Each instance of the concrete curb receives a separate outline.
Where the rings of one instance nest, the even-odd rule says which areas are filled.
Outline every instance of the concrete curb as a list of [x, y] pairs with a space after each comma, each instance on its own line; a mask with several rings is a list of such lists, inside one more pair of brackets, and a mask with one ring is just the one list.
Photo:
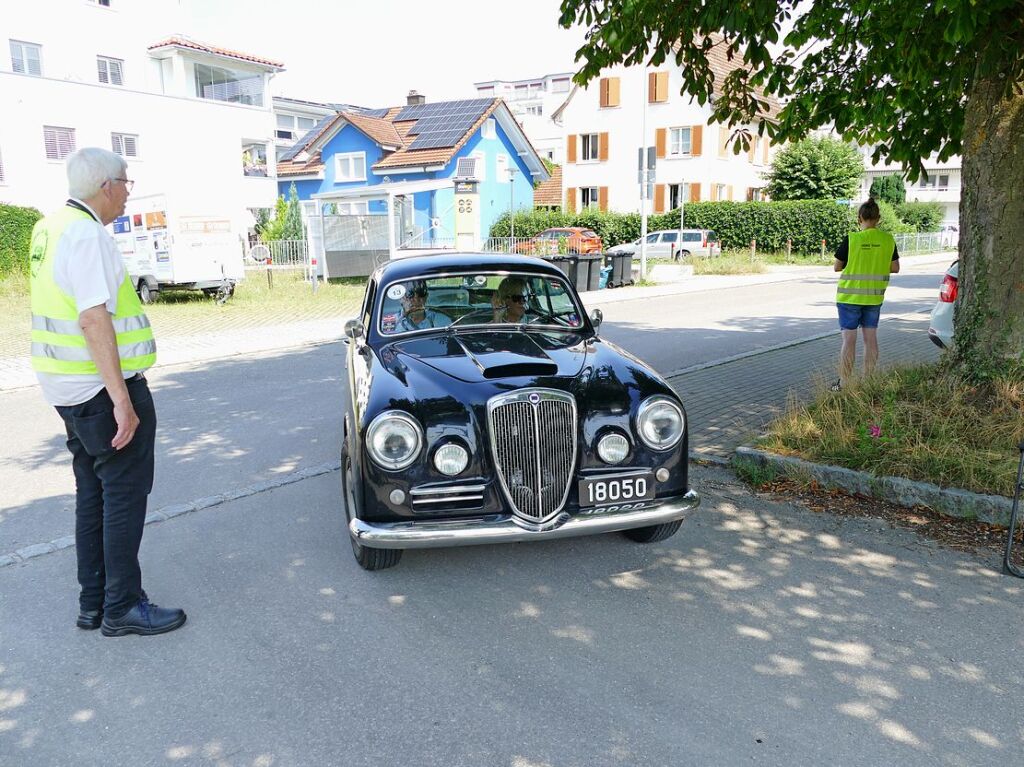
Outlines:
[[[221, 494], [203, 497], [189, 502], [169, 505], [147, 512], [145, 525], [150, 525], [160, 523], [184, 514], [221, 505], [231, 501], [255, 495], [280, 487], [338, 470], [340, 466], [339, 460], [297, 470], [289, 474], [226, 491]], [[31, 559], [75, 546], [75, 539], [72, 534], [48, 542], [33, 544], [0, 556], [0, 568], [21, 563]]]
[[824, 486], [855, 494], [870, 496], [903, 506], [922, 505], [951, 516], [968, 519], [977, 519], [986, 523], [1004, 526], [1008, 526], [1012, 503], [1011, 499], [1001, 496], [979, 494], [957, 488], [943, 488], [933, 484], [896, 477], [880, 477], [867, 473], [834, 466], [819, 464], [794, 457], [780, 455], [749, 447], [739, 446], [734, 453], [733, 464], [746, 462], [757, 466], [774, 468], [784, 475], [803, 479], [812, 478]]

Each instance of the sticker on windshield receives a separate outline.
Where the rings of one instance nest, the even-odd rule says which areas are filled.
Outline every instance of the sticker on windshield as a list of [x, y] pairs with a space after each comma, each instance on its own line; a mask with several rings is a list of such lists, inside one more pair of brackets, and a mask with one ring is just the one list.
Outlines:
[[388, 299], [399, 300], [406, 294], [406, 290], [403, 284], [395, 284], [390, 287], [387, 292]]
[[381, 319], [382, 332], [387, 333], [391, 333], [396, 329], [398, 320], [398, 313], [393, 314], [384, 314]]

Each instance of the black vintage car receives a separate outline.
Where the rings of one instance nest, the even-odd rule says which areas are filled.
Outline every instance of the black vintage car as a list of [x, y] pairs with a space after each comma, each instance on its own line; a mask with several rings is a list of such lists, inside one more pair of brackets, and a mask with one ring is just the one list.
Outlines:
[[686, 416], [679, 398], [662, 378], [632, 355], [599, 338], [600, 310], [588, 317], [572, 285], [554, 265], [534, 257], [454, 254], [389, 261], [369, 278], [360, 317], [346, 323], [349, 392], [341, 453], [344, 504], [354, 555], [363, 569], [374, 570], [397, 565], [403, 549], [520, 541], [618, 531], [639, 542], [660, 541], [672, 535], [700, 501], [688, 484]]

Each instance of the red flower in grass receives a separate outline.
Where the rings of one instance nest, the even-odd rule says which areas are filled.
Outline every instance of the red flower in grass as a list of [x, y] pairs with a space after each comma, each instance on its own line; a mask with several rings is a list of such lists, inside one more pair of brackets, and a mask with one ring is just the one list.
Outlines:
[[881, 435], [881, 428], [876, 424], [870, 424], [869, 429], [869, 435], [873, 438], [879, 438]]

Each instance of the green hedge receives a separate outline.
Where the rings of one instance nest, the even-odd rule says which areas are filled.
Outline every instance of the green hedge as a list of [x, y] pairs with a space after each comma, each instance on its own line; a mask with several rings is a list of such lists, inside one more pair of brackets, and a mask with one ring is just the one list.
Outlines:
[[[780, 251], [785, 249], [787, 239], [791, 239], [794, 253], [819, 253], [822, 239], [826, 239], [828, 248], [833, 248], [852, 227], [853, 221], [849, 207], [830, 201], [788, 201], [784, 202], [698, 202], [685, 205], [685, 224], [687, 228], [712, 228], [719, 236], [724, 248], [746, 248], [756, 238], [759, 250]], [[515, 216], [515, 233], [517, 237], [530, 237], [549, 227], [564, 226], [582, 226], [591, 228], [600, 235], [606, 248], [637, 239], [640, 234], [641, 222], [639, 213], [618, 213], [589, 210], [575, 214], [558, 211], [531, 210], [517, 212]], [[650, 215], [648, 219], [648, 231], [679, 228], [679, 210], [667, 213]], [[493, 224], [489, 237], [509, 237], [509, 217], [506, 213]]]
[[896, 206], [896, 212], [900, 218], [917, 232], [939, 232], [944, 215], [944, 210], [942, 204], [937, 202], [906, 202]]
[[0, 204], [0, 279], [16, 272], [27, 273], [29, 248], [33, 225], [43, 216], [37, 209]]

